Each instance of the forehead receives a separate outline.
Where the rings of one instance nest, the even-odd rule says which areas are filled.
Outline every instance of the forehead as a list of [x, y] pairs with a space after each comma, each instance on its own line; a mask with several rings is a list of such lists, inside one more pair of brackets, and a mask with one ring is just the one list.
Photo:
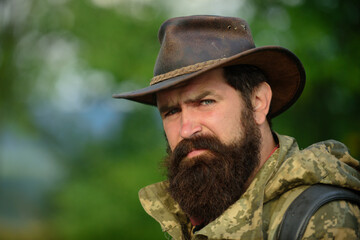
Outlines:
[[210, 71], [200, 75], [184, 83], [175, 86], [169, 89], [164, 90], [157, 93], [157, 103], [159, 107], [159, 103], [164, 104], [172, 101], [179, 97], [183, 97], [186, 96], [191, 98], [192, 96], [200, 93], [206, 91], [216, 92], [220, 90], [225, 87], [230, 87], [226, 81], [224, 77], [223, 71], [223, 68], [214, 69]]

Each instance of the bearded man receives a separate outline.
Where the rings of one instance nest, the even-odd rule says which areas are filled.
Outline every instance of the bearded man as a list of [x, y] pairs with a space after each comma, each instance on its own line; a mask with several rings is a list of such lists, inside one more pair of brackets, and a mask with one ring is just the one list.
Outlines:
[[[315, 144], [300, 151], [294, 138], [275, 133], [271, 129], [271, 119], [288, 109], [299, 97], [305, 85], [305, 72], [299, 59], [287, 49], [275, 46], [255, 47], [248, 25], [243, 19], [217, 16], [189, 16], [170, 19], [163, 23], [159, 31], [160, 49], [150, 86], [133, 92], [116, 94], [114, 98], [123, 98], [158, 107], [168, 143], [167, 156], [164, 162], [167, 169], [168, 180], [148, 186], [140, 191], [140, 200], [145, 210], [160, 223], [162, 229], [176, 239], [276, 239], [279, 235], [279, 227], [291, 203], [312, 185], [322, 184], [360, 191], [359, 161], [351, 157], [343, 144], [332, 140]], [[323, 205], [308, 218], [301, 237], [307, 239], [337, 238], [342, 239], [360, 239], [360, 208], [350, 200], [341, 198]]]

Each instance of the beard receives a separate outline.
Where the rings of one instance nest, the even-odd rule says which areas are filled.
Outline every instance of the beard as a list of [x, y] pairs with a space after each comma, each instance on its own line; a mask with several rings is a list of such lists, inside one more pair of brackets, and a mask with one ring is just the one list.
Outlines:
[[[245, 191], [247, 186], [247, 181], [259, 164], [260, 158], [260, 140], [261, 136], [260, 131], [255, 122], [251, 110], [247, 108], [242, 111], [241, 122], [239, 125], [239, 132], [237, 140], [232, 143], [227, 145], [223, 143], [217, 138], [213, 136], [196, 136], [192, 138], [181, 140], [172, 153], [168, 146], [168, 155], [164, 161], [167, 171], [167, 175], [169, 183], [168, 191], [184, 212], [192, 219], [200, 220], [204, 224], [211, 222], [219, 216], [231, 205], [240, 198]], [[201, 149], [206, 150], [201, 155], [188, 159], [186, 154], [197, 149]]]

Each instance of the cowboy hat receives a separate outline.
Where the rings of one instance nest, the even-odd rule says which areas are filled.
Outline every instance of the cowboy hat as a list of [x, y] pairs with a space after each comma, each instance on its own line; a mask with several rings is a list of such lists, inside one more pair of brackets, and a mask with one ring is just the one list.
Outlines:
[[113, 98], [122, 98], [142, 103], [156, 106], [156, 93], [184, 82], [212, 69], [221, 67], [244, 64], [256, 66], [263, 71], [267, 78], [273, 93], [273, 97], [271, 102], [270, 117], [275, 117], [290, 107], [299, 97], [304, 87], [305, 81], [305, 71], [299, 59], [290, 50], [277, 46], [271, 46], [255, 47], [248, 23], [244, 20], [239, 18], [216, 16], [189, 16], [173, 18], [166, 21], [161, 25], [158, 35], [161, 46], [154, 69], [154, 77], [151, 79], [150, 86], [130, 92], [114, 94]]

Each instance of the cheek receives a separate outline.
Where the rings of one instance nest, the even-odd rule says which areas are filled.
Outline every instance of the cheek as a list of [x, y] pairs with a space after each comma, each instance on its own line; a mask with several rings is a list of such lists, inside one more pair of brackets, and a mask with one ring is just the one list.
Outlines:
[[236, 112], [232, 111], [220, 111], [222, 112], [218, 112], [218, 114], [211, 116], [210, 115], [207, 119], [207, 128], [223, 142], [226, 143], [231, 143], [236, 138], [237, 138], [241, 129], [240, 115]]
[[211, 135], [215, 135], [217, 137], [221, 140], [225, 140], [223, 135], [227, 135], [229, 133], [226, 129], [227, 126], [229, 126], [229, 119], [223, 112], [217, 111], [219, 112], [214, 112], [203, 114], [202, 119], [203, 119], [201, 123], [202, 124], [204, 133], [208, 132], [209, 131]]
[[163, 121], [163, 126], [166, 136], [168, 143], [172, 151], [174, 149], [177, 144], [177, 143], [176, 139], [178, 138], [176, 133], [179, 133], [179, 130], [176, 130], [175, 125], [176, 124], [164, 123]]

